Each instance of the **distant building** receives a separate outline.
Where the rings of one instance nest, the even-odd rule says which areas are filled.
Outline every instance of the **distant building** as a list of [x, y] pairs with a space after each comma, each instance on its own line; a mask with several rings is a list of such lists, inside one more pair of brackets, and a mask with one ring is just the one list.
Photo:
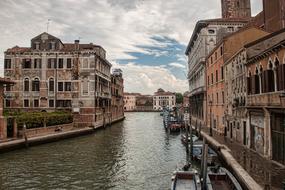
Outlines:
[[[12, 85], [16, 84], [12, 81], [4, 78], [0, 78], [0, 140], [4, 140], [6, 139], [8, 135], [7, 133], [8, 129], [7, 128], [7, 124], [5, 118], [3, 116], [3, 112], [4, 104], [3, 106], [4, 100], [4, 89], [10, 89]], [[11, 103], [9, 99], [6, 99], [5, 102], [5, 104], [9, 104]]]
[[136, 109], [136, 98], [142, 94], [136, 93], [126, 93], [128, 92], [124, 93], [124, 110], [127, 111], [135, 111]]
[[47, 33], [42, 33], [31, 40], [31, 47], [20, 47], [16, 46], [5, 51], [5, 65], [4, 73], [5, 77], [13, 80], [17, 83], [10, 89], [4, 93], [9, 97], [10, 102], [4, 106], [9, 109], [19, 109], [27, 111], [31, 110], [46, 111], [54, 111], [60, 109], [65, 109], [73, 111], [74, 115], [74, 122], [79, 126], [95, 126], [102, 125], [111, 114], [111, 77], [110, 70], [112, 65], [106, 58], [106, 52], [102, 47], [94, 44], [80, 44], [79, 40], [75, 40], [74, 43], [64, 43], [59, 39]]
[[121, 69], [114, 69], [112, 74], [111, 75], [111, 93], [112, 97], [111, 108], [111, 116], [112, 120], [121, 119], [123, 116], [124, 118], [124, 99], [123, 101], [124, 93], [124, 85], [123, 74]]
[[157, 90], [158, 91], [154, 93], [153, 100], [153, 109], [156, 110], [163, 110], [161, 109], [166, 108], [173, 109], [176, 105], [176, 98], [175, 93], [171, 92], [166, 92], [161, 88]]
[[136, 111], [140, 111], [144, 112], [143, 111], [147, 112], [149, 111], [153, 111], [153, 96], [149, 95], [141, 95], [136, 97]]

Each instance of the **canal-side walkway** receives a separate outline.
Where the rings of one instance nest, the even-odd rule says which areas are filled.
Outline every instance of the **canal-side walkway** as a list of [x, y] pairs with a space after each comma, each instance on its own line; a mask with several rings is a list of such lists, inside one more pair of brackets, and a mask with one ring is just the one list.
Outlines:
[[214, 132], [212, 137], [209, 136], [209, 128], [203, 127], [201, 132], [201, 136], [206, 138], [207, 142], [213, 146], [218, 150], [226, 163], [233, 171], [240, 180], [246, 185], [248, 189], [252, 189], [254, 190], [259, 189], [274, 190], [278, 190], [283, 188], [283, 183], [282, 183], [285, 179], [285, 167], [272, 161], [265, 158], [253, 151], [235, 142], [231, 141], [223, 136], [219, 135]]
[[[99, 126], [96, 126], [96, 128], [91, 127], [81, 128], [73, 128], [65, 131], [61, 131], [50, 133], [43, 133], [43, 134], [27, 138], [27, 141], [23, 138], [19, 139], [15, 139], [4, 142], [0, 142], [0, 153], [7, 152], [13, 150], [42, 144], [46, 143], [53, 142], [69, 138], [75, 137], [92, 133], [99, 129], [100, 129], [104, 126], [103, 125]], [[114, 123], [124, 120], [125, 117], [121, 117], [111, 122]]]

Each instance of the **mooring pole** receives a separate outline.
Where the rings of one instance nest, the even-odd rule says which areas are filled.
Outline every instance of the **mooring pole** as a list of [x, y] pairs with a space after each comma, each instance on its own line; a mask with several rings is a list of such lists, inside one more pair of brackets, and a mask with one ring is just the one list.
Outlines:
[[28, 140], [26, 132], [26, 125], [24, 122], [23, 129], [24, 134], [25, 144], [26, 148], [28, 148], [29, 147]]
[[204, 152], [204, 156], [203, 154], [204, 157], [203, 162], [204, 160], [203, 167], [203, 188], [201, 189], [206, 190], [207, 188], [207, 166], [208, 150], [208, 144], [205, 144], [205, 148], [203, 152]]
[[205, 150], [204, 152], [205, 148], [206, 140], [207, 139], [203, 138], [203, 145], [202, 149], [201, 164], [201, 172], [200, 177], [203, 177], [203, 175], [204, 169], [203, 171], [204, 165], [204, 154]]

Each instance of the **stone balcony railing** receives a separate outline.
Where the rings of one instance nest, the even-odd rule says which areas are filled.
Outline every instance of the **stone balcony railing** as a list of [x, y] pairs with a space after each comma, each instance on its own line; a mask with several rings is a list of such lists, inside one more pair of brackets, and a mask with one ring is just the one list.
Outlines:
[[281, 104], [280, 94], [281, 96], [282, 92], [273, 92], [271, 93], [265, 93], [261, 94], [249, 95], [246, 102], [247, 102], [246, 106], [249, 107], [260, 107], [264, 106], [269, 107], [279, 107], [283, 106]]

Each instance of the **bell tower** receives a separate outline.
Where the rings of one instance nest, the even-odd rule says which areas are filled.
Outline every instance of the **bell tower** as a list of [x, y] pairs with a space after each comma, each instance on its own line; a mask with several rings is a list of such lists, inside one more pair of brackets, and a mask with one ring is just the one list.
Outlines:
[[251, 16], [251, 7], [250, 0], [221, 0], [222, 8], [222, 18], [250, 18]]

